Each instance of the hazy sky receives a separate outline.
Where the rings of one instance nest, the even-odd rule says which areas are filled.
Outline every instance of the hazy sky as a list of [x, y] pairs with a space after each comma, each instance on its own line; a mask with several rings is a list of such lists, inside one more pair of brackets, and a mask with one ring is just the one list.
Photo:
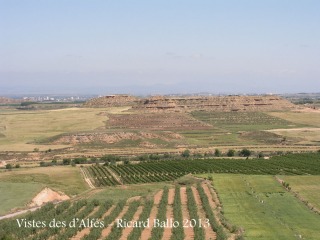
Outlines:
[[90, 0], [0, 0], [0, 94], [17, 93], [104, 93], [116, 92], [131, 93], [181, 93], [206, 91], [215, 93], [288, 92], [320, 92], [320, 0], [219, 0], [137, 0]]

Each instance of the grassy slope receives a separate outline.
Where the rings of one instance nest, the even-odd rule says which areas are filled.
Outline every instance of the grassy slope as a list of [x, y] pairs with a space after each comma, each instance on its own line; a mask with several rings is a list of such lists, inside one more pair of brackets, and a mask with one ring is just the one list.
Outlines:
[[73, 167], [58, 166], [54, 167], [50, 167], [23, 169], [19, 169], [8, 172], [0, 173], [0, 182], [15, 183], [29, 183], [38, 184], [52, 188], [54, 190], [61, 191], [69, 195], [75, 195], [85, 191], [88, 187], [82, 178], [79, 168]]
[[246, 239], [295, 239], [298, 235], [302, 235], [304, 239], [319, 239], [319, 232], [320, 220], [319, 215], [312, 212], [304, 205], [295, 198], [292, 194], [285, 192], [278, 182], [271, 176], [250, 176], [238, 175], [216, 174], [214, 177], [214, 185], [217, 190], [223, 205], [225, 217], [234, 224], [241, 226], [245, 229], [245, 235]]
[[320, 176], [280, 176], [278, 177], [288, 183], [291, 187], [293, 191], [298, 193], [300, 197], [301, 197], [309, 202], [318, 209], [320, 209]]
[[20, 183], [4, 182], [0, 182], [0, 215], [2, 215], [8, 212], [13, 208], [22, 207], [26, 206], [35, 195], [39, 192], [40, 192], [43, 187], [43, 184], [37, 183]]

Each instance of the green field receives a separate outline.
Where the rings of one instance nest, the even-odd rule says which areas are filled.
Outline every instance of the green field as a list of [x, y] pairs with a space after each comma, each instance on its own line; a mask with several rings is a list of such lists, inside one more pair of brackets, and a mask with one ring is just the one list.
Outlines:
[[61, 191], [70, 196], [79, 194], [88, 189], [88, 187], [85, 182], [82, 178], [79, 168], [75, 167], [67, 166], [53, 166], [53, 167], [22, 169], [17, 169], [10, 171], [0, 173], [0, 182], [11, 183], [22, 183], [39, 184], [44, 187], [46, 186], [52, 189], [57, 191]]
[[[295, 198], [292, 194], [288, 192], [277, 182], [273, 176], [245, 175], [213, 174], [213, 184], [218, 193], [223, 206], [224, 215], [231, 223], [243, 228], [245, 239], [299, 239], [300, 234], [302, 239], [319, 239], [319, 233], [320, 219], [318, 215], [310, 210], [301, 202]], [[201, 177], [209, 176], [206, 174]]]
[[15, 208], [19, 208], [20, 207], [22, 208], [26, 206], [36, 194], [42, 190], [43, 186], [43, 184], [39, 183], [22, 183], [4, 182], [0, 182], [0, 215], [2, 215], [6, 213]]
[[[203, 145], [240, 145], [238, 146], [247, 145], [270, 144], [277, 144], [281, 143], [282, 135], [273, 133], [266, 132], [265, 130], [276, 129], [289, 129], [295, 127], [301, 127], [306, 125], [300, 123], [296, 123], [274, 116], [272, 116], [266, 113], [258, 112], [213, 112], [195, 111], [190, 114], [195, 118], [211, 125], [215, 128], [211, 130], [201, 131], [189, 131], [179, 132], [182, 134], [188, 139], [190, 144]], [[296, 142], [299, 139], [292, 137], [289, 138], [290, 143]]]
[[320, 176], [279, 176], [279, 178], [289, 184], [292, 190], [293, 191], [297, 193], [299, 197], [316, 207], [316, 208], [320, 210]]

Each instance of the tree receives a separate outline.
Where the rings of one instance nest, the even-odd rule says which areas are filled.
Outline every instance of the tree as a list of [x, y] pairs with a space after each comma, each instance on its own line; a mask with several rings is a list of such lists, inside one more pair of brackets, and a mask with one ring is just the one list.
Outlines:
[[63, 159], [63, 165], [70, 165], [71, 161], [70, 159]]
[[233, 157], [235, 154], [235, 150], [233, 149], [229, 149], [227, 153], [228, 158], [229, 157]]
[[20, 164], [16, 164], [15, 167], [16, 168], [20, 168]]
[[239, 154], [240, 156], [249, 157], [251, 155], [251, 151], [245, 148], [241, 150]]
[[182, 157], [186, 158], [190, 157], [190, 150], [186, 149], [187, 150], [184, 150], [181, 154]]
[[40, 167], [45, 167], [46, 165], [47, 164], [43, 161], [40, 162]]
[[265, 155], [261, 152], [258, 153], [258, 158], [263, 158], [264, 156]]
[[216, 157], [220, 157], [221, 155], [221, 151], [219, 149], [215, 149], [214, 154]]
[[8, 164], [10, 163], [6, 164], [6, 166], [5, 166], [7, 170], [11, 170], [12, 168], [12, 164]]

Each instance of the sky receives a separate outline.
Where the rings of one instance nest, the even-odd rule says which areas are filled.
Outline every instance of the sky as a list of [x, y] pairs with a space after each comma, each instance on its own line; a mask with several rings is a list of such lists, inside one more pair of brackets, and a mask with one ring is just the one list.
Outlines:
[[201, 92], [222, 93], [275, 93], [320, 92], [320, 1], [316, 0], [191, 0], [90, 0], [0, 0], [0, 95], [18, 93], [95, 93], [100, 94], [121, 93], [140, 94], [197, 93]]

